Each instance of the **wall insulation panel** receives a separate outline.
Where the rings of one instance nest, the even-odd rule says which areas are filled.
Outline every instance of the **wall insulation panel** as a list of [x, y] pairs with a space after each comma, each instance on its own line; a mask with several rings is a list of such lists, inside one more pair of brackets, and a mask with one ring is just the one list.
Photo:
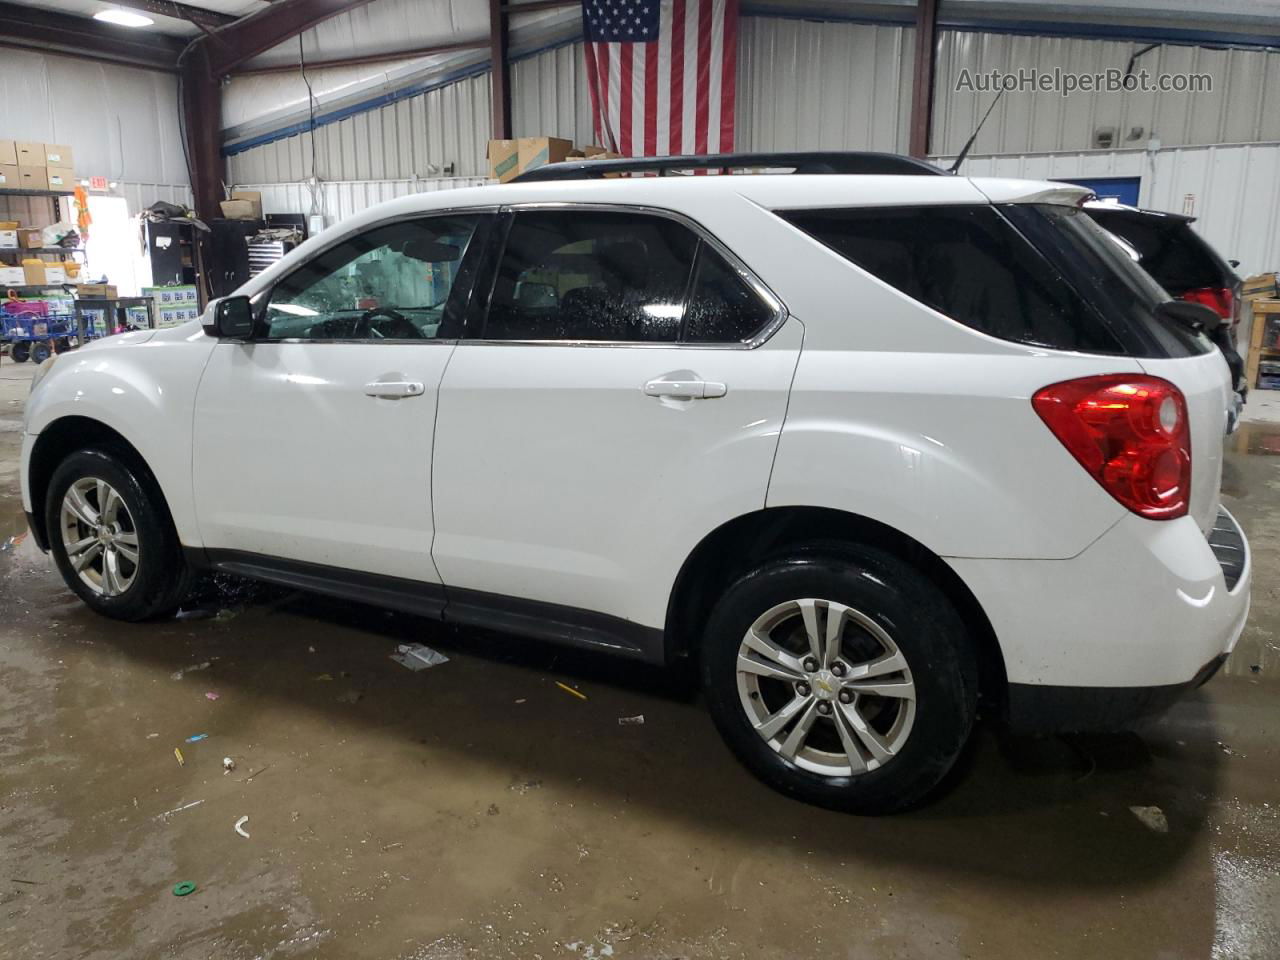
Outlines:
[[189, 183], [180, 135], [176, 78], [168, 74], [7, 48], [0, 60], [0, 136], [9, 139], [65, 144], [73, 148], [76, 172], [81, 176], [102, 175], [114, 180], [176, 184]]

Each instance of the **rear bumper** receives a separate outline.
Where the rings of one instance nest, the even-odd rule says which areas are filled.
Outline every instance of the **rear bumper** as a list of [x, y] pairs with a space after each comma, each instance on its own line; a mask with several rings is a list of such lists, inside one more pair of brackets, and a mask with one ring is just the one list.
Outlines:
[[1122, 730], [1143, 719], [1159, 715], [1188, 693], [1201, 686], [1214, 676], [1225, 662], [1228, 654], [1222, 653], [1206, 664], [1187, 683], [1146, 687], [1072, 687], [1026, 684], [1010, 684], [1007, 693], [1007, 721], [1010, 728], [1020, 733], [1103, 732]]
[[994, 628], [1006, 664], [1010, 722], [1022, 730], [1110, 730], [1161, 710], [1210, 677], [1233, 649], [1247, 621], [1250, 602], [1251, 562], [1247, 541], [1230, 513], [1223, 509], [1207, 537], [1190, 517], [1159, 523], [1128, 515], [1081, 554], [1065, 561], [947, 560], [975, 594]]

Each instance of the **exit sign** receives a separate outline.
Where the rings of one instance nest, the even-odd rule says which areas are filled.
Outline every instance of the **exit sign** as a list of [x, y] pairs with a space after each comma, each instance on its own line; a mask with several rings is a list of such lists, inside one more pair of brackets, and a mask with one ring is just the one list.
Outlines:
[[105, 177], [96, 176], [90, 178], [89, 183], [90, 189], [96, 191], [108, 191], [108, 179]]

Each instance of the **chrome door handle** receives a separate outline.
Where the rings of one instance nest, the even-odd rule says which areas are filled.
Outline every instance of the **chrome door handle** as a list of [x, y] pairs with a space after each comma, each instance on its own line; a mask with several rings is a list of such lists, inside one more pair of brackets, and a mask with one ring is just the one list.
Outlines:
[[365, 385], [365, 392], [367, 396], [379, 398], [399, 399], [423, 395], [425, 388], [423, 382], [409, 381], [375, 381]]
[[700, 399], [724, 397], [728, 391], [725, 383], [699, 380], [675, 380], [655, 379], [645, 383], [642, 389], [645, 396], [679, 399]]

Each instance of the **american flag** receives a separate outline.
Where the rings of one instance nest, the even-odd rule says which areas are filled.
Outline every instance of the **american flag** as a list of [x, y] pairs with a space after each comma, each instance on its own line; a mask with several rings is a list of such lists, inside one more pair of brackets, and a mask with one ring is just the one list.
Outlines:
[[596, 132], [601, 146], [625, 156], [657, 156], [727, 152], [733, 151], [738, 11], [739, 0], [582, 0], [586, 66]]

